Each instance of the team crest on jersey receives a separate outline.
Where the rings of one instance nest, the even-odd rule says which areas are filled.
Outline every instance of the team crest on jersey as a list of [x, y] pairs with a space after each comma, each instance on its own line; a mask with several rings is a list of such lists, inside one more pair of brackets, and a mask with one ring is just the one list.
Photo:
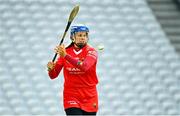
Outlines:
[[96, 108], [97, 106], [97, 104], [95, 103], [93, 103], [93, 107]]

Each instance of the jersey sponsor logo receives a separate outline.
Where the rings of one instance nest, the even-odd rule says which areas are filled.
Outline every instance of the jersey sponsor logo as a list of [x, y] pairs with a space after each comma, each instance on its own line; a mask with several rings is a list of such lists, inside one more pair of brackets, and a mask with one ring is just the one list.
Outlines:
[[79, 104], [75, 101], [68, 101], [67, 100], [68, 104], [72, 105]]
[[83, 74], [86, 73], [82, 71], [78, 68], [74, 67], [67, 67], [66, 70], [69, 70], [67, 71], [71, 74]]
[[[76, 67], [75, 68], [72, 64], [68, 63], [68, 65], [65, 69], [70, 73], [68, 74], [84, 74], [85, 72]], [[77, 57], [74, 58], [82, 62], [84, 61], [84, 57], [79, 58]], [[67, 60], [67, 62], [68, 62], [68, 61]]]
[[65, 68], [69, 71], [80, 71], [80, 69], [73, 67], [72, 68], [70, 67]]

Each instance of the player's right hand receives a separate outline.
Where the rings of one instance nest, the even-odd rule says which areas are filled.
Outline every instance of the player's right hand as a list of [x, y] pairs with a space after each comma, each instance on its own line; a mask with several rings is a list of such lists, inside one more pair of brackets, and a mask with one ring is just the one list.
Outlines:
[[48, 71], [49, 71], [53, 70], [55, 66], [55, 63], [51, 61], [50, 62], [49, 61], [47, 65]]

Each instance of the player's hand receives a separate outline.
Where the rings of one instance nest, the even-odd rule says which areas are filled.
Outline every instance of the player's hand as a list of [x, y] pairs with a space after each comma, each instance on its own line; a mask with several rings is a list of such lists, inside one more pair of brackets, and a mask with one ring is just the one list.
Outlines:
[[55, 46], [57, 47], [54, 49], [57, 54], [62, 57], [65, 57], [67, 53], [66, 52], [64, 44], [63, 44], [59, 46]]
[[55, 63], [51, 61], [50, 62], [49, 61], [47, 65], [48, 71], [49, 71], [53, 70], [55, 66]]

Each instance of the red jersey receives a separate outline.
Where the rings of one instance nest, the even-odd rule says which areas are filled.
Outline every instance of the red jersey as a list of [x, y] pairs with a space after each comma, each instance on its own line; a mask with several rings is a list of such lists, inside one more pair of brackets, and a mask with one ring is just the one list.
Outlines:
[[63, 58], [59, 57], [55, 65], [55, 66], [54, 70], [49, 71], [49, 75], [51, 79], [52, 79], [56, 78], [59, 74], [62, 68], [64, 68], [63, 72], [64, 74], [64, 106], [65, 108], [74, 107], [82, 108], [83, 110], [92, 112], [97, 111], [98, 106], [96, 85], [98, 81], [96, 73], [97, 55], [97, 51], [93, 48], [88, 45], [77, 51], [74, 46], [73, 46], [66, 48], [67, 55]]

